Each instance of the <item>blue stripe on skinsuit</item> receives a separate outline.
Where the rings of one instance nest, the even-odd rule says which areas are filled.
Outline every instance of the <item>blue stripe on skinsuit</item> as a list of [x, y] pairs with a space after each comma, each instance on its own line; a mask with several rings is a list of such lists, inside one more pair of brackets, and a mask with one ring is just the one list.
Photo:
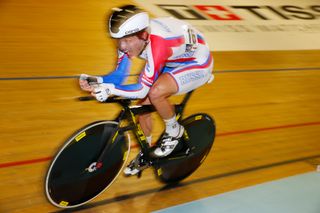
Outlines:
[[137, 91], [142, 89], [142, 84], [138, 83], [137, 84], [121, 85], [116, 85], [115, 88], [120, 90], [127, 91]]
[[131, 61], [126, 54], [123, 57], [123, 58], [114, 71], [109, 74], [102, 76], [103, 80], [103, 83], [112, 83], [116, 85], [117, 86], [123, 84], [126, 80], [129, 75], [129, 73], [131, 65]]
[[165, 66], [162, 71], [162, 73], [165, 73], [170, 72], [176, 68], [174, 67], [169, 67]]

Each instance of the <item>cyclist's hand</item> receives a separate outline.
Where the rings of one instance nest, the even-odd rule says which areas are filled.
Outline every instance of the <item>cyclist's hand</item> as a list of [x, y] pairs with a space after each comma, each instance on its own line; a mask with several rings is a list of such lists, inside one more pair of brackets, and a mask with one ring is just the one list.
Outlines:
[[99, 83], [102, 83], [103, 81], [102, 77], [92, 76], [85, 74], [81, 74], [79, 78], [79, 84], [81, 89], [85, 91], [92, 92], [94, 88], [93, 85], [95, 85]]
[[98, 87], [94, 88], [92, 93], [91, 94], [100, 102], [105, 102], [108, 98], [109, 96], [113, 94], [113, 92], [112, 92], [115, 87], [114, 84], [110, 84], [109, 82], [108, 84], [102, 83], [104, 84], [100, 84]]

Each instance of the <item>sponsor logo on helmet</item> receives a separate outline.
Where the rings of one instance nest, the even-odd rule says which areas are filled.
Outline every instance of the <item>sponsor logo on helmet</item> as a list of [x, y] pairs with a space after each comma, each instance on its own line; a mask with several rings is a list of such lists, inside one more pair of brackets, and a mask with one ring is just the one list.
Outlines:
[[134, 28], [136, 29], [126, 31], [125, 34], [126, 35], [132, 34], [139, 31], [141, 29], [138, 28]]

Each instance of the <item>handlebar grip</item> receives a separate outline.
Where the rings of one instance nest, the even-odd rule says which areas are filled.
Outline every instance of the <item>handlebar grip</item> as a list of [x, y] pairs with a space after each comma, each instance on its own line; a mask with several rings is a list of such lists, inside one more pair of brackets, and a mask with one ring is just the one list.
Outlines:
[[78, 100], [81, 101], [86, 101], [97, 100], [92, 96], [84, 96], [82, 97], [78, 97]]
[[98, 83], [98, 81], [96, 77], [90, 77], [90, 75], [87, 79], [88, 83]]

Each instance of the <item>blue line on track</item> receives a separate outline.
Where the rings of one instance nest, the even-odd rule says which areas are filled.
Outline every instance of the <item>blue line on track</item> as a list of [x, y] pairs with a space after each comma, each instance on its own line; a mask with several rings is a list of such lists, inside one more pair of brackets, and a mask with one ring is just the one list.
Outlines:
[[[257, 69], [247, 70], [249, 69], [243, 70], [214, 70], [214, 74], [227, 73], [232, 73], [259, 72], [277, 72], [296, 71], [309, 71], [320, 70], [320, 67], [306, 67], [304, 68], [286, 68], [266, 69]], [[17, 80], [43, 80], [62, 79], [72, 79], [80, 77], [77, 75], [75, 76], [48, 76], [28, 77], [20, 77], [4, 78], [0, 78], [0, 81]], [[133, 75], [128, 75], [131, 76], [137, 76], [140, 74], [135, 74]]]

